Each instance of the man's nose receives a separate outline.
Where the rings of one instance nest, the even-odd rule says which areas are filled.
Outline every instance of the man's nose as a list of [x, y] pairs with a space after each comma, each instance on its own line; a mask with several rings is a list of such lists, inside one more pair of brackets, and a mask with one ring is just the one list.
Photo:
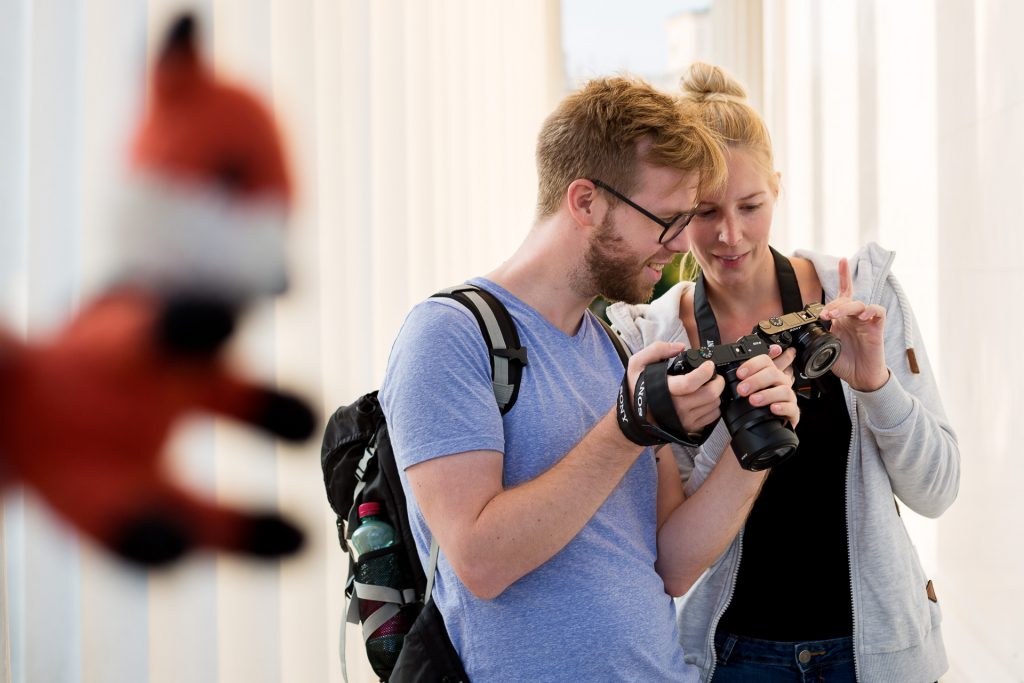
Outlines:
[[662, 243], [662, 246], [666, 249], [674, 253], [680, 253], [690, 251], [690, 245], [686, 227], [679, 234], [666, 242]]

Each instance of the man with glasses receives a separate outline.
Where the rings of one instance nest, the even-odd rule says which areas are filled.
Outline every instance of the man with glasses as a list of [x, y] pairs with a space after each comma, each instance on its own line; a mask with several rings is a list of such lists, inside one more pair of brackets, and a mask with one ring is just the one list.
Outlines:
[[[679, 354], [683, 344], [657, 343], [632, 356], [625, 374], [614, 344], [588, 306], [597, 295], [637, 304], [649, 299], [665, 265], [688, 247], [685, 230], [699, 190], [722, 183], [724, 163], [718, 142], [697, 122], [685, 119], [672, 99], [638, 80], [596, 79], [565, 99], [544, 123], [537, 147], [539, 191], [536, 219], [521, 247], [497, 271], [468, 281], [496, 296], [511, 314], [528, 357], [514, 408], [502, 416], [493, 394], [490, 357], [476, 320], [467, 309], [446, 299], [427, 299], [410, 313], [394, 345], [380, 396], [409, 501], [410, 519], [424, 566], [432, 537], [441, 548], [433, 596], [471, 681], [698, 681], [679, 646], [670, 594], [681, 594], [723, 550], [738, 531], [764, 476], [740, 470], [735, 458], [724, 458], [697, 495], [685, 501], [675, 462], [666, 448], [658, 458], [616, 403], [634, 404], [633, 388], [645, 366]], [[723, 382], [709, 362], [690, 374], [667, 378], [681, 428], [690, 434], [717, 420]], [[795, 422], [798, 416], [789, 377], [764, 355], [744, 365], [751, 396], [781, 406], [781, 414]]]
[[694, 215], [694, 210], [682, 212], [666, 220], [657, 216], [631, 200], [626, 196], [605, 183], [597, 179], [591, 179], [592, 183], [608, 192], [649, 218], [663, 228], [658, 240], [661, 245], [673, 241], [691, 221]]

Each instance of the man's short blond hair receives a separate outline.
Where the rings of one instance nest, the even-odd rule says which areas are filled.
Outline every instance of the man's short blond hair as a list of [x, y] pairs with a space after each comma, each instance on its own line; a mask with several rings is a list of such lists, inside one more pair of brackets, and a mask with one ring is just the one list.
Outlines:
[[[699, 194], [721, 187], [726, 177], [726, 164], [719, 140], [698, 117], [685, 114], [675, 99], [637, 78], [611, 77], [591, 80], [580, 89], [564, 99], [546, 120], [539, 135], [536, 154], [538, 173], [538, 217], [546, 217], [557, 211], [569, 185], [577, 179], [599, 179], [627, 195], [636, 190], [639, 163], [644, 162], [697, 174]], [[646, 141], [643, 155], [639, 155], [639, 144]]]

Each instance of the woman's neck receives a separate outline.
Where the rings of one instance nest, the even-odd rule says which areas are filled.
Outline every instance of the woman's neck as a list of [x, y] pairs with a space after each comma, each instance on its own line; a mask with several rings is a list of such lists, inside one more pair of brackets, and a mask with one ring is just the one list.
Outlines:
[[705, 289], [709, 303], [718, 319], [738, 322], [757, 321], [779, 313], [781, 297], [773, 259], [766, 259], [746, 281], [724, 285], [705, 278]]
[[[732, 341], [749, 333], [757, 322], [787, 311], [782, 311], [782, 301], [773, 259], [767, 269], [759, 269], [757, 275], [746, 282], [726, 285], [705, 279], [705, 289], [716, 320], [721, 340]], [[821, 285], [813, 265], [805, 259], [790, 258], [798, 281], [802, 300], [806, 303], [821, 299]], [[690, 341], [694, 344], [700, 343], [694, 312], [693, 288], [680, 301], [680, 315]]]

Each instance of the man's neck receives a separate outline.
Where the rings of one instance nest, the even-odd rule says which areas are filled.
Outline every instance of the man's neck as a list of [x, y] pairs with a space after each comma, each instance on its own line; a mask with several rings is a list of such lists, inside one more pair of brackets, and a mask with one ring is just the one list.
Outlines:
[[554, 218], [536, 223], [512, 257], [486, 276], [534, 309], [553, 325], [570, 336], [576, 335], [586, 310], [595, 297], [582, 294], [572, 286], [572, 274], [580, 261], [581, 245], [571, 243], [571, 234], [550, 223]]

